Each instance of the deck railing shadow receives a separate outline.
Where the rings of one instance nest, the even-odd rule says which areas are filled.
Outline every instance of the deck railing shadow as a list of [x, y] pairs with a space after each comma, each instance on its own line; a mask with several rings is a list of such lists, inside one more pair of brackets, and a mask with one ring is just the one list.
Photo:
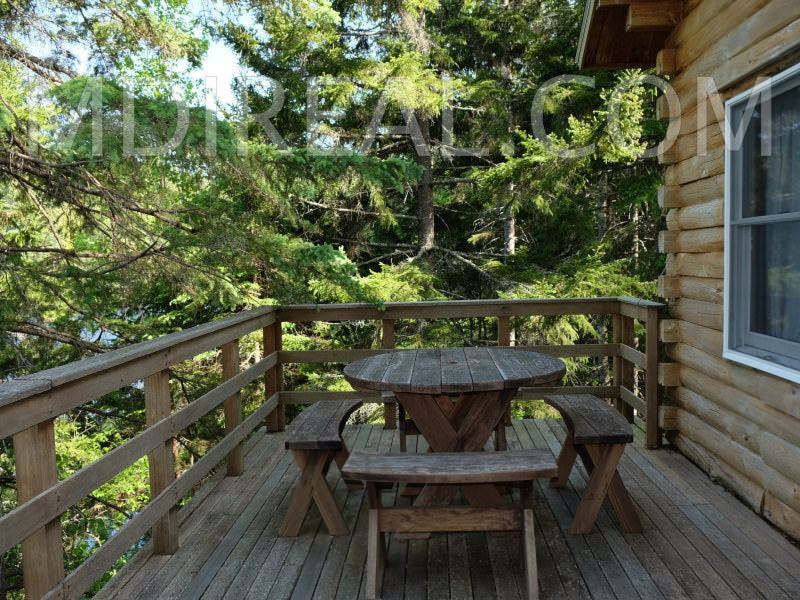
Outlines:
[[[27, 598], [78, 598], [151, 529], [155, 553], [170, 554], [178, 548], [177, 502], [223, 461], [230, 476], [243, 473], [243, 442], [265, 419], [271, 432], [284, 426], [284, 406], [358, 395], [367, 402], [381, 403], [381, 395], [350, 392], [312, 392], [283, 390], [283, 365], [293, 363], [343, 363], [394, 349], [394, 324], [398, 319], [497, 318], [498, 346], [510, 345], [511, 318], [547, 315], [611, 315], [613, 323], [613, 342], [567, 345], [517, 346], [561, 357], [607, 357], [613, 360], [613, 385], [521, 388], [518, 399], [535, 399], [557, 390], [561, 393], [590, 393], [613, 400], [620, 411], [643, 425], [648, 447], [659, 446], [659, 314], [662, 304], [626, 297], [600, 298], [496, 300], [390, 303], [381, 309], [366, 304], [299, 305], [258, 308], [146, 342], [0, 384], [0, 439], [13, 436], [19, 506], [0, 519], [0, 553], [22, 542], [23, 569]], [[65, 479], [58, 481], [53, 419], [138, 380], [144, 380], [147, 427], [142, 432]], [[151, 501], [77, 569], [66, 575], [64, 568], [60, 515], [145, 455], [149, 458]], [[305, 323], [367, 320], [381, 322], [383, 348], [362, 350], [286, 351], [281, 348], [281, 322]], [[221, 349], [223, 383], [179, 410], [171, 411], [170, 366], [217, 348]], [[224, 408], [225, 436], [189, 469], [176, 478], [172, 439], [179, 433], [222, 404]], [[240, 373], [238, 338], [260, 330], [263, 336], [263, 357]], [[265, 398], [252, 414], [243, 419], [239, 390], [264, 377]], [[634, 320], [645, 326], [644, 351], [634, 348]], [[643, 375], [643, 398], [634, 393], [637, 368]]]

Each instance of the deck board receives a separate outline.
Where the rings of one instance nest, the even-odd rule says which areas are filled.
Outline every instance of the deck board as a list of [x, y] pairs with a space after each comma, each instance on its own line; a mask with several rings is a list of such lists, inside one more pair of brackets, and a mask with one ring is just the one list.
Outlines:
[[[583, 537], [567, 533], [587, 478], [582, 465], [573, 470], [566, 489], [550, 489], [547, 481], [537, 481], [534, 513], [541, 596], [544, 600], [600, 599], [604, 600], [667, 599], [702, 600], [800, 597], [800, 550], [705, 475], [681, 455], [671, 449], [647, 450], [639, 440], [625, 452], [619, 469], [642, 519], [642, 534], [622, 534], [607, 502], [592, 533]], [[151, 556], [148, 545], [98, 594], [98, 598], [203, 598], [324, 600], [364, 598], [367, 510], [363, 491], [349, 491], [334, 466], [327, 477], [353, 535], [330, 537], [315, 507], [310, 511], [297, 538], [276, 537], [299, 471], [283, 447], [283, 434], [261, 434], [249, 444], [244, 475], [234, 478], [212, 477], [180, 519], [180, 550], [173, 556]], [[522, 599], [525, 586], [520, 567], [518, 535], [471, 533], [434, 534], [428, 540], [404, 540], [390, 536], [383, 597], [387, 600]], [[514, 421], [506, 431], [510, 449], [548, 447], [557, 452], [565, 432], [560, 420]], [[398, 451], [397, 432], [378, 425], [347, 426], [344, 434], [350, 449]], [[383, 492], [384, 503], [409, 504], [411, 500], [394, 489]], [[410, 451], [427, 452], [427, 444], [417, 435], [408, 438]]]
[[693, 521], [686, 515], [696, 510], [695, 505], [679, 488], [671, 484], [661, 471], [635, 450], [630, 457], [643, 472], [643, 476], [649, 478], [649, 485], [644, 486], [644, 491], [649, 497], [654, 498], [670, 523], [666, 527], [682, 532], [696, 553], [710, 564], [714, 572], [707, 574], [711, 580], [719, 582], [718, 590], [714, 595], [720, 598], [738, 597], [744, 599], [764, 597], [753, 583], [747, 579], [731, 556], [727, 555], [724, 549], [717, 546], [714, 539], [720, 540], [705, 523]]

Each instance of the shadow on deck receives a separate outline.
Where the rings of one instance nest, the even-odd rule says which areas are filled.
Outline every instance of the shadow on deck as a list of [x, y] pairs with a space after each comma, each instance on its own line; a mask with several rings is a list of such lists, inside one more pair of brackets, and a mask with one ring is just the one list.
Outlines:
[[[545, 482], [539, 482], [535, 506], [540, 591], [542, 599], [585, 598], [630, 600], [739, 598], [800, 599], [800, 551], [678, 453], [667, 449], [647, 450], [638, 441], [627, 449], [619, 469], [642, 518], [643, 534], [621, 534], [609, 506], [603, 508], [592, 535], [576, 536], [566, 534], [587, 477], [581, 467], [574, 469], [568, 488], [551, 491]], [[214, 598], [256, 599], [363, 598], [367, 524], [364, 492], [348, 492], [334, 465], [329, 480], [353, 535], [330, 538], [314, 507], [297, 538], [276, 537], [298, 470], [283, 446], [284, 435], [257, 432], [250, 444], [244, 476], [212, 479], [181, 512], [180, 550], [173, 556], [153, 556], [146, 547], [99, 593], [101, 598]], [[521, 598], [524, 588], [517, 536], [496, 534], [435, 534], [428, 540], [400, 541], [391, 536], [383, 588], [384, 598], [455, 599]], [[564, 432], [560, 420], [524, 420], [507, 429], [510, 448], [549, 447], [557, 454]], [[379, 425], [348, 426], [344, 432], [350, 449], [398, 450], [398, 434]], [[393, 497], [400, 505], [409, 499]], [[423, 440], [416, 451], [425, 451]]]

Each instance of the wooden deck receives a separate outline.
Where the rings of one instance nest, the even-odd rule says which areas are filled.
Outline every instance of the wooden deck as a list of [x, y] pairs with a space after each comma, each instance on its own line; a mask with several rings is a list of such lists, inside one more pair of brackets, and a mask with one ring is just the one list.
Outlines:
[[[633, 600], [722, 599], [800, 599], [800, 550], [682, 457], [670, 449], [646, 450], [638, 440], [626, 450], [619, 469], [642, 517], [643, 534], [621, 534], [609, 506], [603, 508], [592, 535], [578, 536], [566, 534], [587, 477], [581, 466], [575, 469], [566, 490], [550, 490], [545, 481], [538, 484], [535, 515], [540, 586], [542, 599], [583, 598]], [[298, 470], [283, 447], [283, 434], [257, 433], [250, 444], [243, 477], [212, 479], [180, 513], [180, 550], [172, 556], [152, 556], [147, 546], [103, 589], [99, 596], [148, 600], [155, 598], [313, 599], [334, 598], [349, 600], [364, 597], [367, 511], [363, 491], [349, 492], [333, 466], [329, 480], [354, 535], [332, 538], [321, 525], [318, 513], [313, 508], [297, 538], [276, 537]], [[518, 537], [498, 534], [435, 534], [428, 540], [401, 541], [391, 537], [383, 589], [385, 599], [457, 599], [520, 598], [524, 586], [519, 559]], [[561, 420], [515, 421], [507, 431], [510, 448], [549, 447], [557, 452], [564, 434]], [[345, 433], [350, 448], [386, 451], [399, 448], [396, 432], [378, 425], [348, 426]], [[398, 503], [409, 501], [391, 492]], [[411, 451], [417, 438], [408, 438]]]

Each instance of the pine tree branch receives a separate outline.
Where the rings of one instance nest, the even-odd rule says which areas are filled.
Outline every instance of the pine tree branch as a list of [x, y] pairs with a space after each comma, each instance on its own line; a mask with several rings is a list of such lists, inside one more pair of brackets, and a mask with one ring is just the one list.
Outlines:
[[[351, 213], [360, 215], [384, 217], [389, 215], [374, 211], [365, 211], [343, 207], [336, 207], [304, 199], [298, 199], [301, 203], [331, 211], [338, 212]], [[392, 217], [397, 219], [418, 220], [417, 216], [404, 215], [402, 214], [390, 213]]]
[[53, 73], [64, 75], [70, 78], [74, 78], [78, 76], [77, 72], [51, 59], [42, 59], [4, 41], [0, 41], [0, 55], [17, 61], [38, 75], [54, 83], [61, 83], [62, 79]]
[[91, 494], [86, 497], [92, 500], [124, 515], [127, 519], [131, 519], [134, 514], [116, 504]]
[[73, 250], [64, 248], [43, 247], [37, 246], [23, 246], [19, 247], [9, 246], [0, 246], [0, 253], [12, 254], [13, 253], [53, 253], [74, 258], [113, 258], [118, 259], [124, 257], [116, 253], [105, 253]]
[[383, 29], [381, 30], [376, 30], [370, 31], [362, 30], [356, 30], [341, 32], [338, 34], [342, 37], [369, 37], [381, 35], [395, 34], [397, 30], [387, 29]]
[[107, 351], [103, 347], [94, 343], [83, 340], [70, 334], [53, 329], [43, 325], [26, 322], [19, 322], [13, 326], [6, 328], [6, 331], [44, 338], [63, 343], [94, 352], [101, 353]]
[[407, 251], [396, 250], [392, 252], [375, 258], [373, 258], [368, 260], [357, 264], [357, 266], [362, 267], [395, 256], [403, 256], [407, 257], [411, 254], [411, 250]]

